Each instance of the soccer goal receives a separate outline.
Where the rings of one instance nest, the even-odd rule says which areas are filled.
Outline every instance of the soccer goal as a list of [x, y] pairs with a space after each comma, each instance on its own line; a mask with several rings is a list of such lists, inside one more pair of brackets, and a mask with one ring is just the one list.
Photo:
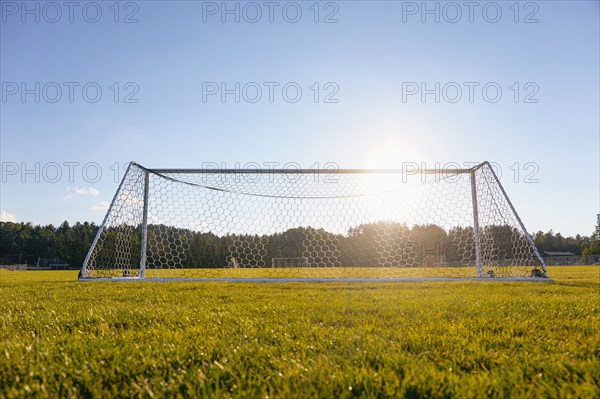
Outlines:
[[472, 168], [443, 170], [337, 170], [333, 171], [274, 169], [149, 169], [135, 163], [129, 165], [82, 266], [81, 279], [288, 279], [294, 280], [345, 279], [435, 279], [458, 278], [492, 279], [507, 278], [541, 279], [547, 276], [544, 262], [490, 164], [486, 162]]

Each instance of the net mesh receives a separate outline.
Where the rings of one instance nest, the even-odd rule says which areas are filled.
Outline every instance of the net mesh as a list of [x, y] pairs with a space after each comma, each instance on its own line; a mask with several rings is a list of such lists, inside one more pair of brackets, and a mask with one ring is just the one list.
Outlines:
[[[153, 172], [133, 163], [122, 182], [83, 267], [83, 277], [208, 278], [362, 278], [445, 277], [530, 277], [533, 270], [542, 266], [537, 250], [523, 229], [489, 166], [485, 164], [473, 172], [474, 188], [471, 173], [250, 173]], [[147, 224], [144, 230], [144, 208], [147, 181]], [[473, 188], [476, 195], [476, 218], [474, 217]]]

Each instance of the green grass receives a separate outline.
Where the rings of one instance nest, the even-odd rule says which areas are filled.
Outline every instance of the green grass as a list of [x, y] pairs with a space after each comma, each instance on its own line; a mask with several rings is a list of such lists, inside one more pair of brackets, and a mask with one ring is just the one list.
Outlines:
[[[228, 267], [212, 268], [149, 268], [145, 270], [145, 278], [261, 278], [277, 278], [281, 279], [292, 278], [305, 278], [309, 279], [330, 278], [382, 278], [477, 278], [477, 268], [473, 265], [458, 267], [367, 267], [287, 267], [283, 268], [259, 267], [250, 267], [232, 268]], [[501, 278], [521, 277], [530, 278], [533, 269], [540, 269], [535, 266], [502, 266], [500, 267], [482, 267], [482, 275], [486, 277], [488, 271], [494, 272], [495, 276]], [[88, 277], [93, 278], [107, 278], [138, 277], [139, 269], [133, 268], [125, 270], [121, 268], [90, 270]]]
[[[401, 278], [417, 278], [436, 277], [463, 278], [476, 277], [476, 268], [472, 267], [458, 267], [438, 268], [430, 267], [426, 268], [410, 267], [317, 267], [291, 268], [208, 268], [186, 269], [146, 269], [145, 278], [283, 278]], [[98, 270], [91, 273], [92, 278], [98, 277], [102, 278], [123, 277], [123, 269]], [[529, 277], [533, 267], [521, 267], [513, 267], [515, 276], [524, 277]], [[139, 270], [128, 270], [133, 277], [137, 277]]]
[[507, 282], [315, 283], [247, 283], [195, 282], [146, 283], [76, 282], [77, 272], [13, 272], [0, 270], [0, 398], [43, 397], [274, 397], [430, 397], [434, 398], [517, 397], [600, 398], [600, 266], [584, 267], [549, 267], [552, 283]]

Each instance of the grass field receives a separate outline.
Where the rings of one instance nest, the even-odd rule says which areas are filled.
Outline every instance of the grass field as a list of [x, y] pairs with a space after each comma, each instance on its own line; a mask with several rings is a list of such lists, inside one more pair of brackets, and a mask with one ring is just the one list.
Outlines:
[[0, 269], [0, 398], [43, 397], [321, 397], [429, 397], [433, 398], [518, 397], [600, 398], [600, 266], [582, 267], [549, 267], [552, 283], [507, 282], [315, 283], [249, 283], [193, 282], [148, 283], [76, 282], [77, 272], [13, 272]]

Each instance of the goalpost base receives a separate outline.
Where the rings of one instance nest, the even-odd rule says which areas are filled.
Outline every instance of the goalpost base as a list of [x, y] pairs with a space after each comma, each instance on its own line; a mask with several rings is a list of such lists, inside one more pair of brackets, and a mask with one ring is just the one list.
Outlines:
[[118, 277], [116, 278], [81, 278], [78, 280], [83, 282], [98, 281], [123, 282], [228, 282], [265, 283], [270, 282], [293, 283], [326, 283], [349, 282], [371, 282], [375, 283], [388, 282], [459, 282], [463, 281], [510, 282], [554, 282], [549, 278], [521, 277], [488, 277], [440, 278], [427, 278], [423, 277], [407, 278], [151, 278], [129, 277]]

